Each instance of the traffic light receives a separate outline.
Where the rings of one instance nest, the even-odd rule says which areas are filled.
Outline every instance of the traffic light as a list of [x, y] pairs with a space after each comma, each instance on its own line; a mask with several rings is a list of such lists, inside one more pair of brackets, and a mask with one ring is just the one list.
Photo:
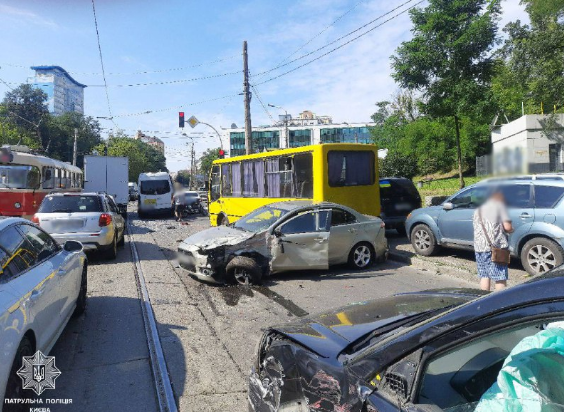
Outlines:
[[0, 150], [0, 163], [10, 163], [13, 161], [14, 157], [12, 152], [11, 151], [10, 147], [1, 147]]
[[225, 157], [225, 151], [223, 149], [219, 149], [218, 156], [219, 159], [224, 159]]
[[184, 112], [179, 112], [179, 126], [180, 128], [184, 128], [185, 124], [185, 119]]

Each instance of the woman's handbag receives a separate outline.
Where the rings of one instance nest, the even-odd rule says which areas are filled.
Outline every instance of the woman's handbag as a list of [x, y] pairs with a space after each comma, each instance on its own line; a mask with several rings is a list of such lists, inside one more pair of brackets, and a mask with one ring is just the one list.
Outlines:
[[508, 249], [505, 249], [494, 247], [489, 237], [482, 219], [481, 210], [479, 210], [478, 213], [481, 226], [487, 241], [491, 249], [491, 259], [494, 263], [507, 266], [510, 262], [510, 253]]

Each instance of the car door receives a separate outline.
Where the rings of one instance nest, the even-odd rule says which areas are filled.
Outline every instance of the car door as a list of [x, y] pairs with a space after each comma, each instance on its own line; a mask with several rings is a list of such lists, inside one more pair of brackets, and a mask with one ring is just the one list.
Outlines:
[[[526, 406], [536, 405], [535, 410], [562, 410], [549, 407], [564, 404], [564, 385], [561, 378], [564, 361], [555, 358], [547, 351], [545, 356], [536, 357], [541, 342], [547, 342], [546, 347], [564, 335], [564, 301], [553, 301], [511, 309], [490, 317], [471, 322], [451, 332], [445, 333], [378, 374], [382, 383], [380, 387], [367, 398], [367, 404], [380, 411], [395, 410], [424, 411], [447, 411], [451, 412], [478, 411], [527, 410]], [[503, 389], [518, 388], [514, 396], [509, 396]], [[509, 356], [513, 356], [511, 362], [504, 366]], [[526, 395], [530, 404], [519, 396]], [[507, 384], [493, 385], [501, 380]], [[391, 396], [381, 396], [380, 393], [386, 393]]]
[[112, 214], [112, 219], [115, 223], [115, 229], [117, 232], [117, 237], [119, 240], [123, 236], [125, 227], [125, 221], [119, 212], [119, 208], [113, 199], [114, 198], [108, 197], [107, 198], [109, 209]]
[[316, 269], [327, 269], [329, 265], [328, 254], [329, 256], [329, 230], [328, 225], [329, 211], [310, 210], [301, 213], [284, 222], [273, 231], [275, 239], [272, 243], [271, 249], [272, 259], [272, 271], [276, 272], [289, 270]]
[[533, 187], [532, 183], [522, 182], [517, 183], [509, 183], [500, 185], [498, 189], [504, 196], [509, 216], [511, 220], [514, 231], [509, 238], [510, 248], [516, 248], [512, 239], [522, 239], [529, 231], [535, 219], [535, 212], [533, 194]]
[[38, 252], [38, 261], [42, 262], [48, 260], [50, 260], [57, 278], [59, 293], [58, 297], [61, 301], [61, 309], [59, 315], [62, 320], [66, 320], [71, 310], [73, 310], [80, 286], [82, 272], [80, 261], [74, 258], [74, 255], [69, 253], [61, 253], [61, 249], [54, 240], [47, 233], [36, 227], [31, 225], [24, 224], [18, 227], [25, 239], [31, 243]]
[[329, 241], [329, 265], [344, 263], [348, 260], [348, 256], [352, 248], [356, 243], [360, 226], [354, 215], [342, 209], [334, 208], [331, 211]]
[[441, 243], [451, 243], [466, 246], [473, 246], [473, 216], [475, 209], [481, 205], [487, 198], [490, 191], [490, 187], [485, 185], [481, 185], [468, 188], [458, 193], [446, 202], [452, 204], [453, 208], [449, 210], [446, 208], [439, 213], [438, 222]]
[[37, 349], [45, 349], [54, 338], [60, 326], [60, 315], [65, 300], [61, 297], [60, 281], [56, 273], [56, 269], [50, 259], [40, 259], [39, 252], [22, 234], [14, 224], [0, 232], [0, 245], [10, 256], [9, 261], [6, 266], [11, 273], [11, 278], [8, 286], [20, 299], [13, 310], [17, 310], [21, 307], [26, 315], [26, 323], [31, 325], [36, 335]]

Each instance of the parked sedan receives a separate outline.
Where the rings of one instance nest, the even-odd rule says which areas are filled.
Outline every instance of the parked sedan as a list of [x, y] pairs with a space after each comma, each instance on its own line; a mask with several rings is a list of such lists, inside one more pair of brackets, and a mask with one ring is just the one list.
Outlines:
[[310, 201], [289, 201], [271, 204], [260, 208], [243, 217], [229, 227], [222, 226], [205, 230], [189, 237], [180, 244], [178, 250], [179, 264], [192, 275], [202, 280], [221, 283], [233, 280], [241, 284], [259, 283], [262, 277], [271, 273], [294, 270], [327, 269], [330, 265], [346, 263], [357, 269], [364, 269], [377, 260], [386, 260], [388, 248], [385, 236], [385, 226], [382, 220], [376, 217], [363, 215], [347, 207], [332, 203], [319, 203], [315, 204]]
[[83, 245], [85, 250], [94, 250], [101, 251], [109, 259], [115, 259], [117, 255], [117, 246], [124, 244], [125, 221], [112, 197], [103, 193], [55, 193], [45, 197], [32, 221], [39, 225], [61, 244], [68, 240], [80, 241]]
[[551, 175], [545, 176], [538, 175], [533, 178], [526, 177], [486, 180], [463, 189], [446, 200], [442, 205], [423, 208], [413, 211], [406, 220], [406, 229], [414, 249], [419, 254], [427, 256], [435, 253], [441, 247], [449, 247], [473, 250], [473, 225], [472, 218], [476, 208], [482, 204], [495, 189], [502, 192], [507, 202], [509, 214], [515, 231], [509, 237], [509, 246], [512, 256], [519, 258], [529, 274], [534, 275], [544, 273], [564, 263], [564, 181], [558, 176]]
[[[252, 411], [346, 411], [350, 412], [443, 411], [484, 411], [559, 410], [564, 402], [564, 359], [562, 345], [564, 334], [564, 270], [560, 269], [530, 282], [482, 297], [485, 292], [470, 290], [438, 290], [398, 295], [378, 300], [358, 303], [295, 322], [269, 328], [259, 343], [256, 361], [250, 375], [248, 399]], [[510, 384], [494, 385], [496, 381]]]
[[80, 314], [85, 310], [87, 295], [87, 261], [79, 242], [69, 240], [61, 248], [50, 235], [26, 220], [17, 218], [0, 218], [0, 400], [27, 397], [32, 398], [32, 390], [22, 390], [22, 380], [16, 373], [22, 365], [22, 356], [31, 356], [37, 351], [48, 354], [71, 316]]

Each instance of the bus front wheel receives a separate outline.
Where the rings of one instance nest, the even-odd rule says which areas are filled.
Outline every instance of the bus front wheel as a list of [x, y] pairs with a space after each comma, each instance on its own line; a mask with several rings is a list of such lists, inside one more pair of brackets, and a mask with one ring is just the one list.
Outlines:
[[222, 214], [218, 218], [217, 225], [220, 226], [229, 226], [229, 221], [228, 217]]

